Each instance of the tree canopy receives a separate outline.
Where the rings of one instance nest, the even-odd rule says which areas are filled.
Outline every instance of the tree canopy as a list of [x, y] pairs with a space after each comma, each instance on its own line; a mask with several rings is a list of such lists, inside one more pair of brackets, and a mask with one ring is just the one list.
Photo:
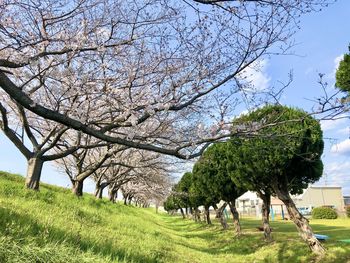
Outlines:
[[101, 140], [129, 147], [152, 151], [178, 157], [183, 159], [199, 156], [207, 145], [216, 138], [234, 99], [244, 100], [242, 93], [243, 87], [252, 86], [244, 77], [244, 72], [252, 65], [258, 65], [265, 55], [284, 53], [292, 46], [291, 38], [298, 26], [300, 16], [319, 9], [327, 4], [329, 0], [247, 1], [180, 1], [170, 0], [108, 1], [96, 0], [62, 1], [48, 0], [35, 3], [31, 1], [4, 1], [0, 7], [0, 69], [1, 105], [9, 111], [12, 107], [6, 102], [15, 101], [26, 110], [44, 118], [83, 132]]
[[217, 143], [211, 146], [205, 151], [201, 157], [196, 163], [193, 168], [193, 176], [195, 181], [201, 182], [201, 185], [205, 185], [209, 194], [216, 197], [219, 200], [231, 201], [234, 200], [245, 192], [247, 190], [245, 188], [236, 186], [229, 176], [227, 169], [228, 161], [226, 152], [228, 149], [227, 143], [223, 142], [221, 143]]
[[[346, 92], [350, 92], [350, 54], [344, 54], [343, 59], [340, 61], [339, 66], [336, 72], [336, 82], [335, 86], [341, 90]], [[349, 52], [350, 50], [350, 45], [349, 47]]]
[[301, 193], [303, 189], [307, 188], [308, 184], [313, 183], [321, 177], [323, 169], [321, 158], [324, 146], [321, 128], [318, 121], [317, 121], [302, 110], [276, 105], [270, 105], [256, 110], [249, 114], [236, 119], [233, 121], [234, 126], [243, 125], [250, 129], [253, 135], [243, 138], [233, 137], [230, 142], [232, 149], [238, 149], [238, 153], [229, 155], [233, 158], [229, 164], [235, 166], [230, 169], [239, 179], [247, 178], [241, 181], [248, 187], [255, 182], [252, 180], [260, 180], [261, 188], [264, 188], [274, 184], [286, 184], [290, 193], [294, 194]]

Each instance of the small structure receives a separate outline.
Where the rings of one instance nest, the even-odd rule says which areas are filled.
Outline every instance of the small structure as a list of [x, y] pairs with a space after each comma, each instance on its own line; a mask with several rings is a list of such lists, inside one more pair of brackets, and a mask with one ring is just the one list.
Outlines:
[[240, 196], [236, 201], [236, 207], [238, 211], [241, 215], [254, 216], [260, 217], [261, 219], [261, 214], [262, 200], [258, 197], [256, 193], [251, 191], [247, 191], [247, 192]]
[[308, 209], [311, 213], [312, 208], [316, 207], [325, 206], [330, 207], [335, 209], [339, 212], [344, 212], [344, 199], [342, 193], [342, 188], [339, 186], [311, 186], [304, 190], [303, 194], [293, 197], [293, 198], [298, 209], [303, 210]]

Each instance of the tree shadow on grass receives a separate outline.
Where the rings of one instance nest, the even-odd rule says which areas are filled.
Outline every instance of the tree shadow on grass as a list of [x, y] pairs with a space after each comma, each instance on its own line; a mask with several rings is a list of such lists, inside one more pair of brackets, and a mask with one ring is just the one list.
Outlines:
[[236, 237], [235, 234], [233, 225], [232, 224], [228, 230], [223, 230], [214, 219], [214, 225], [208, 225], [203, 222], [201, 223], [190, 222], [189, 220], [178, 218], [170, 218], [165, 217], [164, 220], [167, 223], [164, 227], [172, 232], [173, 235], [183, 238], [181, 242], [175, 240], [176, 245], [184, 246], [188, 248], [213, 255], [217, 255], [230, 253], [240, 255], [246, 255], [254, 253], [258, 249], [264, 246], [268, 245], [263, 239], [263, 234], [259, 235], [245, 234], [240, 237]]
[[[243, 219], [241, 222], [243, 230], [245, 234], [239, 238], [234, 238], [233, 226], [227, 231], [232, 234], [232, 239], [220, 229], [217, 222], [215, 226], [209, 232], [205, 231], [208, 227], [202, 224], [198, 224], [182, 221], [179, 217], [172, 220], [167, 221], [171, 224], [167, 228], [178, 233], [177, 235], [185, 239], [181, 242], [175, 242], [179, 245], [210, 254], [214, 256], [224, 255], [230, 253], [238, 255], [248, 255], [253, 254], [260, 249], [269, 249], [269, 243], [264, 242], [262, 232], [257, 231], [256, 227], [261, 225], [261, 221], [253, 219]], [[272, 221], [271, 223], [273, 230], [273, 236], [275, 240], [276, 251], [274, 259], [268, 257], [259, 259], [265, 262], [316, 262], [316, 256], [310, 252], [306, 245], [301, 239], [293, 222], [287, 221]], [[350, 244], [342, 244], [337, 240], [343, 238], [349, 238], [350, 233], [349, 228], [341, 226], [331, 226], [319, 224], [312, 224], [313, 230], [317, 233], [326, 234], [330, 236], [330, 240], [324, 243], [329, 252], [325, 262], [348, 262], [344, 258], [350, 258]], [[341, 252], [336, 249], [343, 248]]]
[[[223, 255], [230, 253], [238, 255], [245, 255], [254, 254], [257, 250], [262, 248], [268, 245], [268, 243], [264, 242], [260, 236], [244, 235], [238, 238], [234, 237], [232, 231], [232, 238], [226, 236], [222, 236], [218, 238], [215, 234], [195, 234], [185, 236], [189, 239], [201, 239], [205, 241], [199, 244], [208, 244], [205, 248], [203, 245], [193, 245], [194, 242], [189, 242], [186, 244], [177, 242], [179, 245], [183, 245], [191, 249], [197, 250], [214, 256]], [[217, 234], [220, 235], [220, 233]]]
[[53, 226], [48, 226], [38, 222], [33, 218], [27, 215], [23, 215], [6, 208], [0, 207], [0, 234], [6, 236], [10, 236], [15, 239], [25, 242], [30, 240], [31, 244], [34, 246], [41, 247], [49, 242], [57, 244], [69, 244], [70, 247], [76, 248], [84, 252], [92, 252], [97, 255], [102, 255], [109, 258], [114, 261], [138, 262], [147, 263], [162, 262], [162, 259], [167, 255], [159, 249], [159, 253], [153, 253], [153, 256], [141, 254], [136, 251], [127, 250], [114, 246], [107, 240], [97, 243], [85, 237], [83, 237], [78, 233], [72, 233]]

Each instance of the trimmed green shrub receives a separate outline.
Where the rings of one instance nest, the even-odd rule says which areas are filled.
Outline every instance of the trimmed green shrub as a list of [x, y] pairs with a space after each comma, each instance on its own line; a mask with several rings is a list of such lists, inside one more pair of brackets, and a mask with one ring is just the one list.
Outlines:
[[317, 207], [312, 210], [312, 218], [317, 219], [335, 219], [338, 217], [337, 213], [333, 208], [327, 207]]
[[348, 206], [346, 207], [346, 211], [347, 217], [349, 217], [350, 219], [350, 206]]

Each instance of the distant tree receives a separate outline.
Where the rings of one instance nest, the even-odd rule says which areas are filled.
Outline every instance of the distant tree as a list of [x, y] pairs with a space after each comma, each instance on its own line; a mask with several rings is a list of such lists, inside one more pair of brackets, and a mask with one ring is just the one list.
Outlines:
[[[206, 175], [202, 174], [198, 169], [198, 162], [194, 165], [193, 172], [193, 182], [190, 191], [190, 198], [191, 204], [194, 208], [195, 212], [195, 220], [197, 215], [199, 206], [204, 206], [204, 216], [207, 223], [211, 224], [209, 209], [211, 206], [215, 206], [220, 200], [218, 196], [211, 190], [207, 182]], [[223, 228], [226, 229], [227, 227], [226, 221], [221, 221]]]
[[193, 182], [192, 177], [192, 173], [190, 172], [186, 172], [181, 178], [176, 187], [176, 189], [181, 195], [182, 203], [184, 204], [186, 211], [186, 215], [188, 212], [188, 208], [192, 207], [191, 206], [190, 199], [190, 189]]
[[[350, 91], [350, 54], [344, 54], [343, 59], [340, 61], [339, 66], [336, 72], [336, 82], [335, 86], [341, 90], [349, 93]], [[350, 50], [350, 45], [349, 47], [349, 52]]]
[[165, 201], [164, 200], [163, 206], [165, 210], [169, 213], [172, 213], [172, 211], [177, 210], [177, 205], [175, 203], [174, 199], [174, 195], [169, 195]]
[[260, 177], [250, 179], [246, 178], [248, 180], [260, 180], [264, 183], [269, 182], [269, 187], [278, 198], [285, 204], [291, 219], [295, 224], [300, 233], [302, 238], [306, 241], [311, 250], [320, 254], [324, 253], [324, 248], [315, 237], [307, 220], [298, 210], [289, 194], [301, 193], [310, 183], [314, 183], [322, 176], [323, 166], [321, 159], [321, 155], [323, 151], [323, 145], [322, 132], [319, 123], [304, 111], [278, 105], [274, 106], [265, 106], [239, 118], [234, 121], [234, 127], [246, 126], [251, 130], [250, 134], [256, 135], [245, 138], [234, 138], [233, 142], [238, 141], [241, 145], [239, 147], [241, 161], [239, 165], [250, 173], [257, 173]]
[[164, 207], [166, 211], [171, 212], [171, 211], [175, 212], [178, 210], [180, 210], [182, 217], [185, 218], [185, 214], [182, 208], [183, 206], [182, 200], [181, 199], [178, 192], [175, 191], [176, 185], [175, 185], [172, 192], [167, 198], [164, 203]]
[[[217, 202], [221, 200], [225, 201], [229, 205], [237, 235], [241, 233], [241, 229], [239, 219], [239, 215], [235, 205], [236, 199], [246, 191], [246, 188], [237, 186], [231, 179], [228, 173], [227, 168], [229, 162], [227, 158], [228, 144], [223, 142], [222, 143], [218, 143], [211, 146], [204, 152], [202, 156], [194, 166], [193, 170], [194, 182], [196, 178], [199, 186], [206, 189], [206, 193], [207, 198]], [[223, 217], [222, 210], [220, 219]]]

